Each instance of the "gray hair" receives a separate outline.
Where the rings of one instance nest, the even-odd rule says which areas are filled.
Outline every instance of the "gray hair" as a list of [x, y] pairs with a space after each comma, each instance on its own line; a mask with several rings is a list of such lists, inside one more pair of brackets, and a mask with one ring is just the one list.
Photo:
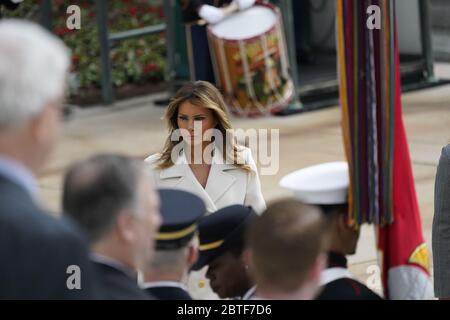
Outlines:
[[148, 269], [150, 273], [161, 274], [177, 274], [187, 272], [188, 265], [186, 259], [187, 249], [192, 246], [197, 247], [196, 243], [197, 241], [195, 237], [181, 248], [173, 249], [157, 249], [154, 254], [153, 258], [149, 264]]
[[63, 97], [70, 60], [70, 54], [68, 49], [61, 40], [54, 36], [37, 24], [23, 20], [13, 19], [5, 19], [0, 21], [0, 129], [20, 126], [42, 111], [46, 104], [55, 102]]
[[109, 154], [102, 154], [74, 164], [65, 175], [63, 195], [63, 212], [82, 227], [92, 243], [101, 239], [111, 228], [115, 223], [120, 212], [125, 209], [130, 209], [131, 213], [138, 215], [142, 213], [138, 205], [140, 197], [139, 187], [141, 179], [147, 176], [142, 162], [130, 158], [125, 156]]
[[150, 264], [150, 268], [154, 270], [162, 270], [165, 271], [174, 269], [172, 268], [178, 269], [183, 268], [185, 263], [185, 257], [186, 247], [181, 247], [183, 248], [168, 250], [156, 250], [153, 258]]

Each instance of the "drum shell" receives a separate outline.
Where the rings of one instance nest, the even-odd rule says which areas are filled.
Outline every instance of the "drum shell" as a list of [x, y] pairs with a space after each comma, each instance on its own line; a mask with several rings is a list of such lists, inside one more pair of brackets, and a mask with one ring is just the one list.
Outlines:
[[241, 116], [256, 116], [269, 113], [275, 113], [287, 107], [292, 99], [293, 91], [291, 78], [288, 73], [289, 69], [281, 17], [279, 9], [271, 4], [265, 4], [261, 6], [267, 7], [275, 13], [277, 22], [269, 30], [254, 37], [242, 40], [235, 40], [223, 39], [214, 34], [211, 27], [207, 29], [216, 82], [223, 92], [226, 101], [232, 113]]

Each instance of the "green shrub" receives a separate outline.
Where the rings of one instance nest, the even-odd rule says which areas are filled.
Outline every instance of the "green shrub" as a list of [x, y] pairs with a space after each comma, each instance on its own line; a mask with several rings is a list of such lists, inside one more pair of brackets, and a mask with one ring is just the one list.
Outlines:
[[[101, 83], [100, 74], [100, 50], [98, 38], [94, 1], [83, 0], [79, 1], [53, 0], [53, 32], [61, 38], [72, 51], [72, 69], [77, 83], [76, 87], [82, 90], [88, 88], [99, 88]], [[164, 80], [166, 55], [165, 34], [158, 34], [116, 42], [111, 49], [112, 80], [115, 87], [120, 87], [132, 83], [139, 84]], [[144, 0], [127, 0], [123, 1], [108, 1], [108, 27], [110, 33], [123, 31], [158, 24], [163, 22], [162, 0], [158, 1]], [[41, 1], [25, 1], [16, 11], [4, 11], [4, 17], [18, 17], [38, 21]], [[81, 9], [81, 30], [69, 30], [66, 26], [66, 21], [69, 16], [66, 12], [68, 5], [77, 4]]]

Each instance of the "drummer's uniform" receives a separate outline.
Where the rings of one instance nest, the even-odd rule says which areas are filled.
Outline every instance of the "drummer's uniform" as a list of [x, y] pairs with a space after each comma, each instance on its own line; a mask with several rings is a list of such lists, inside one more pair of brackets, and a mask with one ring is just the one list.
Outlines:
[[179, 0], [181, 4], [183, 20], [185, 24], [188, 56], [191, 80], [202, 80], [215, 83], [214, 73], [209, 48], [206, 29], [206, 25], [199, 25], [200, 18], [198, 14], [198, 9], [203, 5], [211, 5], [217, 7], [221, 7], [231, 2], [231, 0]]
[[316, 300], [381, 300], [383, 299], [366, 286], [355, 279], [354, 277], [347, 268], [347, 259], [342, 255], [333, 253], [329, 253], [328, 260], [328, 267], [322, 273], [322, 284], [323, 288]]

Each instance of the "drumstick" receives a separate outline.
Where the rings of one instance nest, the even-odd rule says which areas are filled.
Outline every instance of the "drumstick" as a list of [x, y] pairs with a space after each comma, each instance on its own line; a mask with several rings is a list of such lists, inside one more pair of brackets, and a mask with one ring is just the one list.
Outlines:
[[[232, 3], [229, 5], [221, 8], [224, 14], [224, 17], [226, 17], [230, 15], [239, 10], [239, 8], [237, 4], [236, 3]], [[201, 26], [208, 24], [208, 23], [206, 20], [202, 19], [200, 20], [199, 20], [197, 24]]]

